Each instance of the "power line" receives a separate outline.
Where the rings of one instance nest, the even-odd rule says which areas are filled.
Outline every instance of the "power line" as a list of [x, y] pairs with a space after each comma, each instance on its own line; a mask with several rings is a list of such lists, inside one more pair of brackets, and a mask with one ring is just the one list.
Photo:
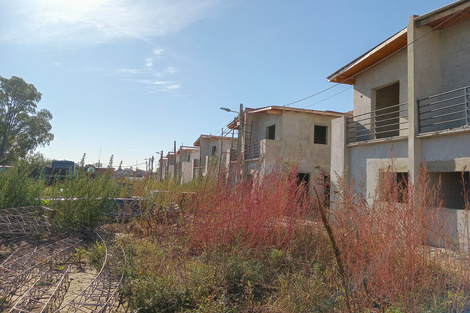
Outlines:
[[[419, 37], [415, 39], [411, 42], [407, 44], [403, 47], [392, 53], [386, 57], [376, 62], [359, 72], [346, 78], [339, 82], [327, 88], [313, 94], [304, 98], [294, 101], [284, 105], [284, 106], [288, 106], [308, 99], [323, 93], [343, 83], [348, 80], [357, 76], [368, 70], [374, 66], [383, 62], [409, 46], [415, 43], [419, 40], [426, 36], [433, 31], [449, 21], [459, 15], [470, 7], [466, 7], [455, 13], [448, 18], [441, 22]], [[447, 25], [441, 29], [448, 27]]]
[[336, 96], [352, 88], [352, 86], [348, 86], [348, 87], [344, 89], [337, 93], [336, 93], [329, 97], [325, 98], [324, 99], [314, 103], [306, 106], [302, 108], [304, 108], [304, 109], [320, 103]]

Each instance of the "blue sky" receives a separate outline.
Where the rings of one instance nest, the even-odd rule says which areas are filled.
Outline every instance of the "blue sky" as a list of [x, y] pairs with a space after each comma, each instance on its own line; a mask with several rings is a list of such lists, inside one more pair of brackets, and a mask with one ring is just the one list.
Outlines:
[[[237, 111], [240, 103], [251, 108], [285, 104], [310, 96], [331, 86], [326, 77], [406, 26], [411, 14], [421, 15], [450, 3], [443, 0], [401, 0], [389, 1], [363, 0], [357, 1], [269, 0], [1, 0], [0, 5], [0, 77], [18, 76], [35, 86], [43, 94], [39, 107], [51, 110], [54, 140], [48, 147], [37, 149], [48, 158], [79, 161], [86, 152], [86, 163], [107, 162], [114, 155], [114, 165], [135, 166], [151, 156], [159, 157], [155, 152], [172, 150], [174, 140], [180, 145], [191, 145], [202, 134], [217, 134], [235, 115], [218, 109], [225, 106]], [[348, 85], [340, 85], [316, 96], [297, 103], [293, 107], [323, 110], [347, 111], [352, 109], [352, 88]]]

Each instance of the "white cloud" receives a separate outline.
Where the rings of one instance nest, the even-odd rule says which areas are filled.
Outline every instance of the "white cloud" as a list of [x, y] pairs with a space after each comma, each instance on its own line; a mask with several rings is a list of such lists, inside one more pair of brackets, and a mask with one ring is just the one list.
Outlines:
[[151, 58], [146, 58], [145, 61], [145, 67], [148, 68], [152, 68], [153, 64], [153, 59]]
[[172, 66], [168, 66], [166, 71], [168, 72], [166, 73], [173, 74], [177, 72], [176, 68], [175, 68]]
[[164, 49], [158, 48], [160, 49], [155, 49], [153, 50], [153, 54], [159, 56], [163, 54], [164, 53]]
[[118, 74], [133, 75], [140, 74], [142, 71], [138, 69], [123, 68], [115, 70], [115, 73]]
[[[228, 0], [117, 0], [2, 0], [0, 4], [0, 40], [21, 43], [82, 44], [96, 44], [122, 38], [134, 38], [143, 39], [156, 36], [163, 36], [174, 33], [194, 22], [209, 16]], [[163, 54], [163, 49], [155, 49], [153, 54], [158, 55]]]
[[165, 91], [173, 91], [179, 89], [180, 89], [181, 86], [177, 84], [174, 84], [172, 85], [167, 86], [161, 90]]

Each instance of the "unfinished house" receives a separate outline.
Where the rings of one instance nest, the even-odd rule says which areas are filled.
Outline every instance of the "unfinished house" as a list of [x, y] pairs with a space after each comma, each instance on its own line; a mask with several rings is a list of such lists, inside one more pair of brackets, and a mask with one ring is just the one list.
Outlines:
[[470, 129], [469, 125], [470, 77], [470, 1], [456, 2], [421, 16], [412, 16], [405, 28], [328, 77], [331, 82], [354, 85], [354, 116], [333, 120], [333, 141], [331, 173], [334, 184], [337, 175], [344, 175], [350, 181], [354, 180], [358, 189], [362, 178], [364, 186], [363, 193], [369, 200], [373, 196], [382, 173], [389, 168], [392, 146], [397, 180], [415, 180], [424, 161], [434, 180], [442, 179], [444, 205], [454, 221], [452, 235], [463, 234], [464, 203], [468, 199], [462, 194], [461, 172], [465, 171], [466, 183], [468, 191], [468, 173], [470, 165]]
[[161, 159], [161, 165], [160, 163], [161, 169], [160, 168], [161, 174], [161, 178], [164, 179], [174, 177], [176, 176], [176, 165], [175, 167], [176, 161], [176, 157], [174, 152], [168, 152], [166, 156], [165, 157]]
[[198, 175], [206, 176], [211, 170], [217, 175], [228, 170], [230, 162], [230, 153], [237, 145], [238, 140], [233, 135], [233, 131], [224, 136], [202, 135], [194, 142], [194, 146], [199, 147], [200, 151], [200, 158], [195, 160], [194, 161], [194, 178]]
[[[272, 169], [278, 161], [282, 164], [298, 162], [299, 182], [304, 182], [312, 195], [314, 186], [321, 185], [320, 191], [322, 192], [324, 187], [328, 185], [328, 177], [330, 169], [330, 155], [332, 140], [331, 121], [344, 115], [343, 113], [276, 106], [271, 106], [257, 109], [246, 109], [243, 113], [243, 130], [240, 135], [242, 143], [242, 160], [246, 175], [264, 174]], [[232, 161], [237, 161], [237, 154], [233, 153]], [[238, 128], [237, 123], [232, 123], [229, 127]]]
[[176, 154], [176, 174], [178, 178], [183, 183], [189, 182], [189, 181], [193, 180], [194, 176], [194, 165], [196, 160], [199, 160], [200, 156], [200, 151], [199, 147], [189, 146], [181, 146], [178, 150]]
[[159, 163], [157, 171], [157, 176], [159, 180], [164, 180], [167, 174], [168, 160], [168, 158], [166, 157], [161, 157], [158, 161]]

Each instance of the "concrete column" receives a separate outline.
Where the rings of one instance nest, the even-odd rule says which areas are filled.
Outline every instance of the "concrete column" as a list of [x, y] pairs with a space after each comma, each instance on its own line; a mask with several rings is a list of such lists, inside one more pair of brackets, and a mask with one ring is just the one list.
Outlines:
[[421, 157], [421, 146], [419, 140], [416, 140], [416, 136], [419, 132], [418, 125], [418, 114], [417, 101], [415, 87], [416, 72], [415, 63], [416, 54], [414, 41], [416, 33], [414, 18], [412, 15], [407, 26], [407, 39], [408, 45], [407, 49], [408, 79], [408, 120], [409, 124], [408, 143], [408, 165], [410, 177], [410, 182], [414, 183], [419, 172]]
[[338, 118], [331, 120], [331, 159], [330, 176], [331, 192], [330, 199], [332, 204], [332, 208], [334, 208], [336, 199], [336, 193], [338, 190], [338, 186], [339, 178], [343, 177], [346, 181], [348, 176], [349, 164], [349, 151], [346, 146], [347, 142], [347, 116]]
[[408, 37], [408, 55], [407, 59], [408, 65], [408, 117], [409, 121], [408, 152], [410, 177], [412, 182], [415, 182], [421, 166], [422, 158], [421, 139], [417, 138], [419, 134], [419, 121], [418, 100], [441, 92], [441, 70], [440, 39], [438, 31], [431, 31], [431, 27], [425, 26], [417, 27], [413, 16], [411, 16], [407, 27]]

